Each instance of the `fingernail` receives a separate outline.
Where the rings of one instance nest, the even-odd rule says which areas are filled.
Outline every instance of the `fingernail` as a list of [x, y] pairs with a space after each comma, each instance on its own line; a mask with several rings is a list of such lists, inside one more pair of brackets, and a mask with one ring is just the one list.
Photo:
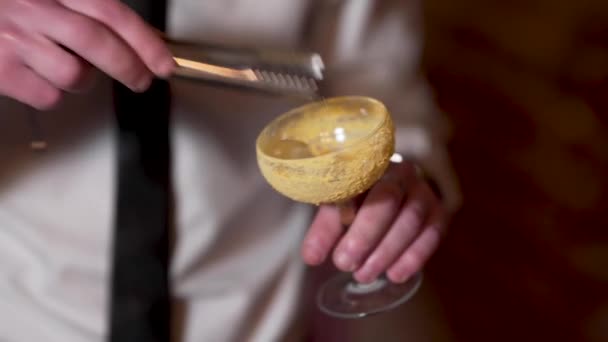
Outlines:
[[355, 277], [357, 281], [363, 284], [371, 283], [374, 279], [371, 275], [369, 271], [365, 271], [365, 269], [363, 272], [357, 273]]
[[169, 58], [167, 59], [163, 59], [163, 62], [160, 63], [158, 68], [157, 69], [157, 74], [159, 77], [166, 78], [170, 76], [173, 72], [176, 66], [176, 63], [173, 58]]
[[351, 272], [355, 270], [356, 266], [355, 264], [347, 253], [343, 252], [338, 252], [336, 256], [335, 262], [338, 267], [343, 270], [347, 272]]
[[405, 282], [409, 277], [407, 274], [398, 274], [393, 276], [392, 279], [395, 283], [401, 284]]
[[150, 75], [146, 75], [143, 77], [137, 82], [134, 85], [131, 89], [136, 92], [142, 92], [148, 89], [152, 81], [152, 77], [148, 76]]
[[325, 257], [325, 255], [319, 248], [316, 244], [310, 243], [308, 243], [303, 246], [303, 255], [304, 255], [307, 262], [315, 265], [318, 264], [322, 263]]

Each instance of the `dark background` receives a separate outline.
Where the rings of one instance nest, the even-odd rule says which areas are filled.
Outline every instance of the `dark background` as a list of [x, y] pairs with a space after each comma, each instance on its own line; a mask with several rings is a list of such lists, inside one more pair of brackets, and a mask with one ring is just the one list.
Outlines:
[[456, 341], [608, 341], [608, 1], [516, 0], [426, 0], [426, 35], [425, 70], [436, 92], [440, 108], [451, 118], [454, 128], [450, 150], [463, 190], [464, 206], [454, 220], [450, 233], [427, 271], [427, 278], [437, 295]]

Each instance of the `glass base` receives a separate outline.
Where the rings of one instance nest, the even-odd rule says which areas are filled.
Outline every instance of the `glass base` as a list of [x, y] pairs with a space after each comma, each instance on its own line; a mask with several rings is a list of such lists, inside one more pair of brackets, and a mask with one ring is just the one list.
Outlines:
[[422, 282], [422, 274], [418, 273], [414, 275], [406, 282], [402, 284], [398, 284], [392, 283], [384, 277], [380, 278], [369, 284], [360, 284], [355, 281], [350, 273], [342, 273], [326, 282], [319, 291], [317, 298], [317, 303], [321, 311], [331, 316], [339, 318], [350, 319], [362, 318], [371, 315], [388, 311], [406, 302], [416, 293]]

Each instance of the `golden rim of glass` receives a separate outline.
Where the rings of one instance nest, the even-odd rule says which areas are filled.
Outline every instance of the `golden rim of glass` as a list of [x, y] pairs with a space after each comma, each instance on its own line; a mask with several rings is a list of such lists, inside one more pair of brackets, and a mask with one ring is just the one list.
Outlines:
[[[300, 160], [304, 160], [322, 157], [330, 157], [343, 151], [346, 149], [356, 146], [364, 142], [370, 137], [377, 133], [386, 123], [390, 118], [388, 110], [384, 103], [374, 98], [365, 96], [342, 96], [338, 97], [333, 97], [317, 101], [300, 106], [290, 110], [280, 115], [268, 123], [261, 132], [256, 140], [256, 149], [263, 154], [264, 158], [271, 160], [275, 160], [285, 162], [292, 162]], [[374, 112], [380, 113], [383, 119], [364, 136], [354, 140], [352, 144], [348, 144], [341, 148], [319, 156], [305, 157], [293, 159], [287, 159], [274, 157], [266, 153], [260, 146], [260, 142], [263, 137], [269, 133], [268, 131], [278, 123], [285, 120], [288, 120], [289, 117], [294, 116], [311, 109], [311, 108], [320, 106], [324, 104], [339, 102], [345, 103], [353, 100], [370, 103], [378, 107], [379, 110]]]

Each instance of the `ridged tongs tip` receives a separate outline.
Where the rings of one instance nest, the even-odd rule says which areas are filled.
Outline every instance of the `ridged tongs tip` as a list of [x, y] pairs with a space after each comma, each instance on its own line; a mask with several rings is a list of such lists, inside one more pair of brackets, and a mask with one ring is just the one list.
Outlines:
[[205, 44], [187, 43], [182, 43], [171, 41], [170, 46], [174, 52], [174, 59], [179, 66], [173, 75], [201, 81], [212, 81], [230, 85], [288, 95], [302, 95], [307, 97], [316, 96], [319, 90], [317, 82], [323, 79], [323, 74], [325, 67], [322, 57], [318, 53], [285, 52], [270, 50], [242, 49]]

